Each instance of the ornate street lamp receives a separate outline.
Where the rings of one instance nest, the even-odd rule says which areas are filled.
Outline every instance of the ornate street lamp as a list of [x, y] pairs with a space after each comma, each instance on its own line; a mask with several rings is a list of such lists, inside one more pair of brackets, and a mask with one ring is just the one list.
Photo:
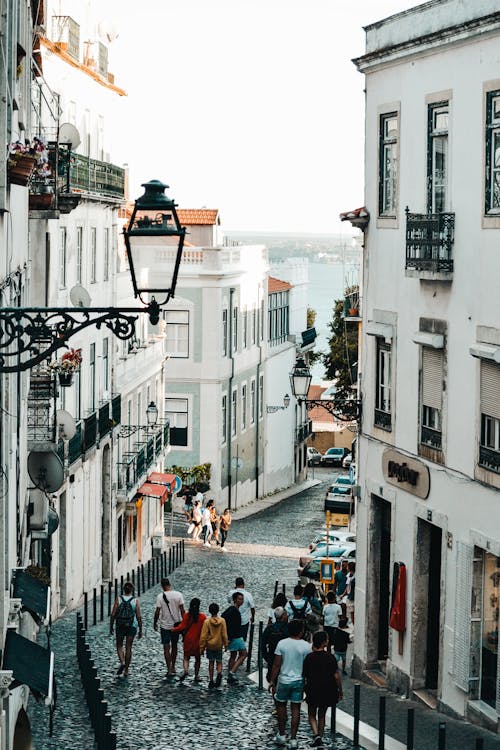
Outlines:
[[287, 393], [283, 399], [283, 405], [281, 406], [273, 406], [269, 405], [268, 407], [266, 404], [266, 413], [274, 413], [281, 410], [287, 409], [290, 403], [290, 397]]
[[151, 401], [147, 408], [146, 413], [148, 427], [155, 427], [157, 423], [158, 417], [158, 408], [155, 403]]
[[[67, 340], [91, 325], [99, 328], [104, 325], [119, 339], [126, 340], [135, 337], [135, 324], [138, 314], [148, 314], [153, 325], [158, 324], [161, 306], [165, 305], [174, 295], [182, 253], [186, 229], [180, 226], [175, 203], [164, 194], [165, 184], [157, 180], [142, 184], [146, 191], [136, 201], [130, 222], [124, 234], [134, 293], [144, 303], [145, 307], [100, 308], [89, 307], [90, 298], [84, 289], [74, 308], [0, 308], [0, 373], [10, 373], [28, 370], [48, 359], [59, 349], [67, 346]], [[163, 295], [159, 303], [154, 295]]]
[[353, 398], [317, 399], [308, 399], [307, 397], [312, 378], [310, 369], [303, 358], [299, 357], [296, 362], [294, 369], [290, 374], [290, 380], [292, 392], [299, 403], [305, 403], [307, 411], [317, 405], [322, 407], [340, 421], [359, 422], [361, 418], [361, 400]]
[[[135, 201], [134, 209], [128, 227], [124, 231], [124, 238], [135, 297], [139, 297], [145, 304], [147, 302], [152, 325], [158, 324], [160, 305], [166, 304], [174, 295], [182, 253], [186, 229], [180, 225], [175, 202], [166, 196], [164, 190], [170, 187], [157, 179], [142, 184], [145, 193]], [[153, 295], [159, 293], [167, 296], [159, 304]], [[149, 295], [149, 300], [144, 299], [144, 295]]]
[[146, 410], [146, 420], [147, 424], [138, 425], [122, 424], [120, 427], [119, 435], [124, 438], [129, 437], [142, 429], [147, 433], [154, 432], [156, 428], [160, 429], [162, 427], [158, 425], [158, 415], [159, 413], [158, 408], [155, 402], [151, 401]]

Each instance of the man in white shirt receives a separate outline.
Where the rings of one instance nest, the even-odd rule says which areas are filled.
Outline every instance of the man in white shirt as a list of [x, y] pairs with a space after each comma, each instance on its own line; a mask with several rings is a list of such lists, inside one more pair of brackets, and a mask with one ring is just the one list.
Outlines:
[[177, 650], [179, 635], [178, 633], [173, 633], [172, 630], [182, 619], [185, 612], [184, 601], [181, 593], [172, 589], [170, 582], [168, 578], [161, 579], [162, 593], [157, 596], [153, 627], [156, 632], [158, 629], [158, 619], [160, 622], [160, 634], [164, 652], [164, 656], [167, 667], [167, 677], [172, 678], [175, 674], [175, 664], [177, 656]]
[[232, 598], [234, 593], [241, 593], [243, 596], [243, 603], [240, 608], [241, 622], [241, 637], [246, 641], [250, 622], [254, 623], [255, 617], [255, 604], [252, 596], [245, 588], [244, 578], [238, 577], [235, 581], [235, 588], [230, 591], [227, 598], [228, 603], [232, 603]]
[[271, 676], [270, 690], [275, 698], [279, 732], [275, 738], [275, 743], [284, 747], [287, 743], [285, 732], [287, 713], [287, 702], [290, 701], [291, 707], [291, 736], [289, 748], [297, 748], [298, 744], [296, 739], [300, 718], [300, 711], [303, 694], [304, 683], [302, 674], [304, 660], [311, 651], [311, 645], [303, 640], [304, 628], [304, 621], [296, 619], [289, 622], [288, 627], [289, 637], [279, 641], [276, 647]]

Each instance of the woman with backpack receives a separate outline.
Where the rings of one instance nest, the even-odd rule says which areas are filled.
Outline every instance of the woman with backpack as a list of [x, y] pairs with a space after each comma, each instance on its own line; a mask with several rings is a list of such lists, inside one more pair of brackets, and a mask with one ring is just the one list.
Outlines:
[[138, 599], [134, 597], [134, 585], [130, 582], [126, 582], [123, 587], [123, 591], [121, 595], [115, 599], [110, 618], [110, 635], [112, 635], [114, 626], [116, 626], [116, 648], [120, 664], [116, 674], [120, 675], [123, 673], [124, 677], [128, 677], [132, 653], [132, 647], [134, 639], [137, 633], [139, 640], [142, 636], [142, 618]]
[[183, 667], [184, 671], [180, 678], [181, 683], [188, 675], [190, 658], [194, 656], [195, 662], [195, 671], [194, 682], [202, 682], [199, 673], [201, 660], [200, 647], [200, 638], [203, 625], [206, 619], [206, 615], [200, 612], [200, 598], [193, 598], [190, 602], [188, 612], [185, 613], [182, 620], [177, 626], [172, 629], [172, 633], [179, 633], [183, 635]]

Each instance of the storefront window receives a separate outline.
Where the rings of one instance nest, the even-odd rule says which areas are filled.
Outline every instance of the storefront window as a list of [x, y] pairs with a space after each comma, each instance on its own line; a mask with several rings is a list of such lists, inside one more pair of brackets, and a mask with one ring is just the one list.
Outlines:
[[488, 553], [484, 553], [483, 599], [481, 679], [481, 687], [480, 696], [483, 701], [494, 707], [496, 706], [498, 656], [499, 595], [500, 571], [500, 558]]

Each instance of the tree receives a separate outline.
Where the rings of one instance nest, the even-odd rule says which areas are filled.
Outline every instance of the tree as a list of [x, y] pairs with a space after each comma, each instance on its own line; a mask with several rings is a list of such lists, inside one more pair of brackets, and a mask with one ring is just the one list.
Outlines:
[[[307, 354], [308, 364], [312, 367], [325, 356], [323, 352], [311, 350]], [[309, 306], [307, 309], [307, 329], [315, 327], [315, 322], [317, 315], [316, 311]]]
[[[334, 302], [333, 317], [328, 326], [332, 334], [328, 341], [329, 350], [326, 354], [322, 355], [325, 368], [325, 377], [329, 380], [335, 380], [336, 388], [336, 394], [341, 398], [352, 398], [354, 394], [351, 386], [356, 385], [358, 357], [358, 326], [354, 323], [345, 323], [345, 297]], [[345, 291], [346, 297], [350, 297], [359, 291], [357, 287], [348, 287]]]

